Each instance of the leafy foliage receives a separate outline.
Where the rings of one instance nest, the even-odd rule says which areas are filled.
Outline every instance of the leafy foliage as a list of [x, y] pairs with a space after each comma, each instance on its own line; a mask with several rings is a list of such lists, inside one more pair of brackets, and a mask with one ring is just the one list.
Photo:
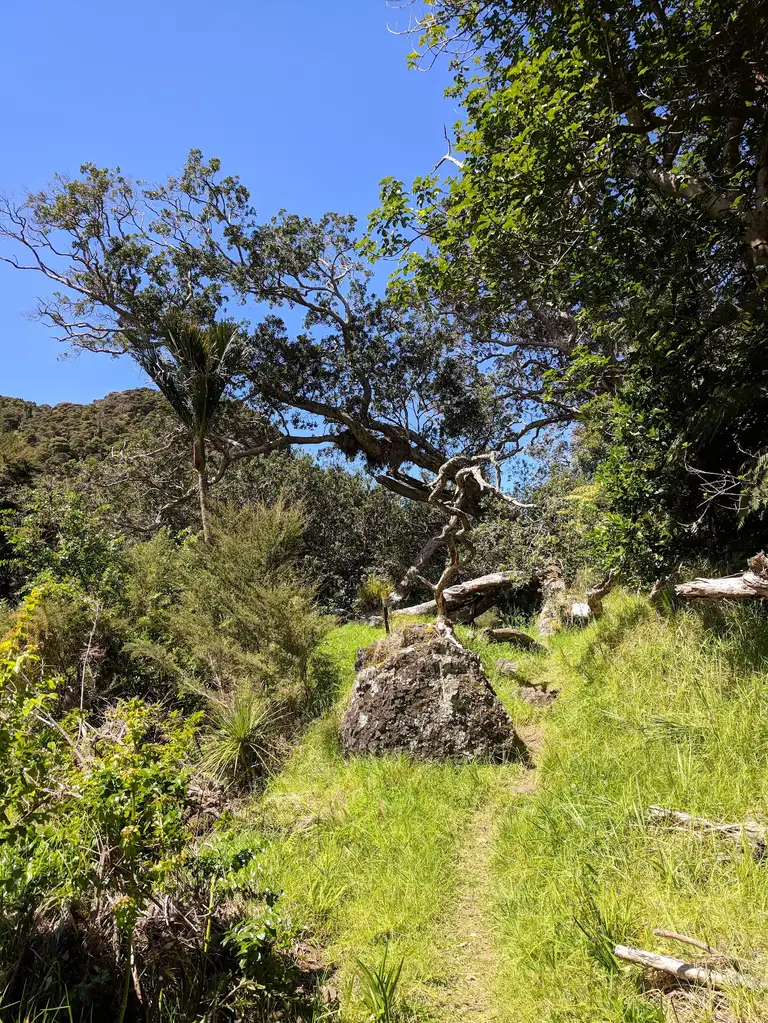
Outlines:
[[[737, 541], [740, 512], [762, 509], [760, 461], [765, 433], [763, 392], [768, 338], [763, 308], [768, 254], [765, 43], [768, 25], [762, 5], [731, 6], [712, 0], [653, 5], [566, 3], [555, 8], [521, 3], [468, 4], [436, 1], [425, 6], [417, 62], [448, 51], [454, 75], [450, 95], [462, 105], [464, 117], [454, 128], [458, 170], [445, 180], [437, 173], [416, 180], [410, 191], [392, 178], [383, 183], [381, 207], [373, 215], [371, 251], [403, 255], [403, 271], [394, 288], [403, 301], [425, 300], [462, 307], [480, 345], [495, 329], [508, 339], [498, 367], [528, 365], [544, 408], [561, 408], [601, 429], [616, 446], [602, 472], [616, 515], [611, 543], [620, 559], [649, 571], [691, 550], [712, 554]], [[751, 545], [760, 544], [765, 525], [750, 518]]]

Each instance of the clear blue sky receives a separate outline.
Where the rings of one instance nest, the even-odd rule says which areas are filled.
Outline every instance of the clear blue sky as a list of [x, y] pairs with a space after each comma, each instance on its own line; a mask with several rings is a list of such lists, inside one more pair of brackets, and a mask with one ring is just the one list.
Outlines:
[[[178, 171], [190, 147], [221, 158], [225, 172], [241, 174], [264, 218], [283, 208], [313, 216], [329, 209], [364, 215], [376, 204], [378, 181], [389, 173], [407, 180], [430, 169], [445, 150], [441, 125], [455, 121], [457, 112], [443, 99], [444, 71], [407, 72], [404, 57], [413, 44], [386, 31], [404, 17], [381, 0], [138, 0], [126, 5], [93, 0], [19, 0], [3, 5], [4, 46], [0, 71], [3, 118], [0, 190], [15, 196], [44, 185], [56, 171], [74, 174], [85, 160], [104, 166], [118, 165], [136, 177], [153, 180]], [[130, 360], [88, 355], [61, 361], [63, 346], [52, 340], [50, 328], [27, 317], [46, 282], [0, 264], [0, 393], [42, 402], [85, 401], [144, 382]]]

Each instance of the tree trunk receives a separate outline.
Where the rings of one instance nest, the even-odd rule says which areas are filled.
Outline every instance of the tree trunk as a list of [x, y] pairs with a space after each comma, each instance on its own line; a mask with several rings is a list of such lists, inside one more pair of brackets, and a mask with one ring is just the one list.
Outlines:
[[768, 557], [761, 552], [748, 560], [748, 571], [730, 576], [717, 578], [698, 578], [674, 587], [675, 596], [690, 599], [734, 599], [739, 600], [768, 598]]
[[542, 572], [541, 583], [544, 600], [539, 617], [538, 625], [540, 634], [544, 636], [551, 636], [557, 629], [564, 619], [566, 587], [562, 571], [557, 565], [550, 565]]
[[452, 580], [458, 574], [459, 568], [459, 562], [458, 551], [455, 542], [451, 541], [449, 544], [449, 554], [447, 564], [440, 578], [435, 586], [435, 600], [439, 621], [449, 620], [448, 604], [446, 597], [447, 587]]
[[210, 538], [208, 518], [208, 490], [207, 463], [205, 445], [205, 435], [201, 432], [196, 437], [193, 444], [193, 452], [194, 464], [198, 480], [198, 495], [203, 537], [206, 543], [210, 543]]

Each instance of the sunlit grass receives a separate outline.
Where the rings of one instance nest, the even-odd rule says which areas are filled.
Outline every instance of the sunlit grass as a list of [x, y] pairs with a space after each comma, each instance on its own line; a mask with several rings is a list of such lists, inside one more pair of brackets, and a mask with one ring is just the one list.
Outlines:
[[[618, 594], [607, 602], [606, 616], [583, 631], [566, 631], [548, 640], [549, 653], [534, 655], [489, 642], [468, 628], [458, 632], [476, 650], [517, 725], [545, 724], [546, 736], [534, 793], [510, 796], [519, 767], [417, 765], [402, 757], [343, 759], [337, 741], [338, 721], [353, 681], [354, 650], [382, 634], [380, 630], [348, 625], [331, 634], [325, 648], [338, 670], [337, 703], [311, 726], [283, 771], [254, 806], [242, 841], [265, 841], [264, 865], [269, 883], [282, 890], [292, 920], [324, 947], [329, 960], [338, 966], [345, 1021], [366, 1018], [355, 984], [356, 961], [376, 962], [387, 946], [394, 962], [405, 957], [400, 992], [419, 1020], [453, 1021], [450, 1001], [430, 996], [453, 981], [455, 935], [446, 933], [459, 890], [473, 880], [459, 876], [461, 851], [476, 812], [491, 823], [489, 923], [492, 945], [493, 1020], [497, 1023], [661, 1021], [660, 1003], [641, 989], [639, 970], [618, 965], [611, 952], [618, 940], [678, 955], [687, 953], [652, 936], [655, 926], [682, 931], [738, 955], [749, 971], [768, 978], [766, 866], [721, 841], [649, 828], [644, 820], [648, 806], [659, 804], [720, 820], [768, 819], [768, 620], [759, 607], [657, 614], [644, 600]], [[560, 687], [561, 696], [547, 715], [516, 698], [516, 683], [495, 670], [500, 655], [517, 663], [521, 675]], [[700, 1006], [692, 1019], [768, 1020], [764, 997], [734, 993], [718, 1018]]]
[[[680, 955], [682, 946], [663, 946], [651, 933], [656, 926], [691, 934], [734, 953], [758, 972], [766, 970], [768, 887], [766, 866], [717, 840], [652, 830], [644, 823], [648, 807], [654, 803], [725, 821], [768, 816], [768, 622], [758, 608], [739, 609], [720, 615], [681, 611], [672, 617], [658, 616], [642, 600], [620, 597], [611, 602], [606, 618], [582, 633], [558, 636], [544, 668], [564, 689], [549, 722], [537, 792], [503, 824], [495, 852], [493, 869], [499, 961], [497, 995], [502, 1017], [523, 1021], [564, 1020], [661, 1020], [658, 1007], [640, 992], [638, 971], [619, 969], [609, 950], [619, 941]], [[735, 996], [739, 1002], [737, 1020], [768, 1020], [767, 1001]]]
[[[267, 840], [263, 860], [268, 883], [284, 892], [283, 902], [295, 923], [304, 924], [325, 947], [328, 958], [340, 966], [339, 982], [345, 995], [345, 1019], [365, 1018], [352, 987], [357, 972], [356, 960], [375, 961], [386, 946], [393, 962], [405, 958], [400, 987], [407, 1002], [418, 1005], [427, 987], [443, 982], [451, 966], [443, 960], [440, 927], [455, 891], [459, 845], [472, 813], [483, 799], [492, 768], [443, 764], [416, 764], [401, 756], [342, 759], [337, 739], [339, 717], [354, 676], [352, 668], [356, 648], [381, 635], [381, 631], [348, 625], [334, 632], [327, 642], [342, 664], [341, 698], [335, 709], [313, 725], [287, 765], [253, 809], [254, 830], [242, 840]], [[507, 770], [516, 774], [520, 769], [511, 764]]]

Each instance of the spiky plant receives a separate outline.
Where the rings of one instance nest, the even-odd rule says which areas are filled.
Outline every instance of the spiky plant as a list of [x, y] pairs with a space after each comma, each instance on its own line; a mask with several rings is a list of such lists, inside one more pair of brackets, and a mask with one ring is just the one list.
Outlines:
[[396, 1016], [396, 1007], [397, 991], [404, 960], [389, 962], [389, 946], [387, 942], [378, 962], [370, 965], [359, 959], [357, 961], [358, 973], [363, 1001], [369, 1013], [372, 1023], [394, 1023]]
[[279, 715], [249, 685], [243, 684], [232, 693], [209, 697], [209, 730], [203, 744], [203, 769], [213, 776], [238, 787], [245, 787], [261, 774], [275, 756], [273, 731]]

